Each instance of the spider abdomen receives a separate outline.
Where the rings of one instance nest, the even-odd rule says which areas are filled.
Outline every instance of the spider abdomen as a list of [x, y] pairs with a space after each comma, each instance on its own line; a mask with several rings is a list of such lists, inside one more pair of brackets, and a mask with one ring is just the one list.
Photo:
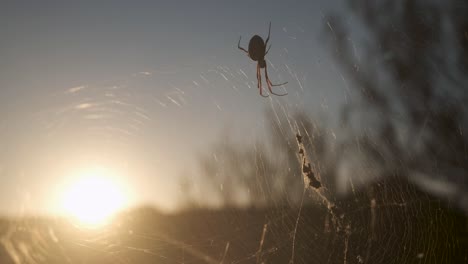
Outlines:
[[262, 60], [265, 56], [265, 46], [264, 41], [260, 36], [256, 35], [255, 35], [249, 40], [248, 53], [249, 55], [252, 60], [257, 61]]

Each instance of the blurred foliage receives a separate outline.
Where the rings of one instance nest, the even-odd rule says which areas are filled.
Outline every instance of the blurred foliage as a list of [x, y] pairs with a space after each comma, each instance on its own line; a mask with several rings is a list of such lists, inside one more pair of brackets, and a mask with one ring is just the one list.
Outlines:
[[[347, 132], [348, 139], [344, 141], [347, 146], [362, 152], [377, 165], [381, 175], [398, 175], [408, 177], [434, 194], [456, 199], [464, 209], [468, 209], [468, 196], [466, 191], [468, 186], [468, 112], [468, 15], [468, 2], [455, 0], [447, 1], [385, 1], [356, 0], [347, 2], [355, 17], [345, 17], [335, 14], [328, 17], [324, 29], [329, 39], [336, 58], [351, 84], [351, 94], [356, 95], [352, 101], [344, 107], [341, 114], [343, 127]], [[361, 30], [360, 35], [355, 31]]]
[[280, 114], [273, 109], [266, 112], [266, 121], [269, 132], [264, 143], [258, 141], [253, 144], [248, 144], [244, 142], [237, 142], [225, 135], [221, 137], [205, 152], [198, 155], [199, 167], [198, 175], [204, 179], [198, 182], [194, 182], [194, 178], [182, 177], [181, 186], [186, 197], [184, 202], [186, 207], [191, 207], [195, 205], [197, 184], [207, 184], [198, 189], [215, 191], [214, 198], [219, 200], [222, 206], [262, 206], [296, 204], [302, 199], [303, 182], [300, 164], [298, 158], [298, 148], [295, 138], [295, 133], [299, 131], [306, 136], [304, 140], [307, 149], [312, 153], [321, 173], [328, 173], [329, 156], [328, 138], [320, 128], [304, 113], [298, 112], [291, 116], [287, 114]]

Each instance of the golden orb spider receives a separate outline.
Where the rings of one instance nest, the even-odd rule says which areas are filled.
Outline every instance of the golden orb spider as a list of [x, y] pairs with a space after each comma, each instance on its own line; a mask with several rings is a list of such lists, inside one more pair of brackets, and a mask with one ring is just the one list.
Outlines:
[[287, 82], [279, 84], [272, 84], [268, 76], [267, 69], [267, 65], [265, 59], [265, 57], [270, 49], [271, 43], [267, 50], [266, 47], [270, 38], [271, 23], [270, 21], [268, 36], [265, 42], [263, 40], [259, 35], [255, 35], [251, 38], [249, 42], [248, 51], [240, 46], [241, 36], [238, 43], [238, 48], [246, 53], [248, 57], [257, 62], [257, 79], [258, 83], [257, 87], [259, 87], [260, 95], [264, 97], [268, 97], [268, 95], [264, 96], [262, 92], [261, 69], [264, 68], [265, 73], [265, 77], [270, 93], [278, 96], [282, 96], [287, 95], [287, 93], [283, 94], [278, 94], [273, 92], [272, 89], [273, 86], [280, 86], [288, 83]]

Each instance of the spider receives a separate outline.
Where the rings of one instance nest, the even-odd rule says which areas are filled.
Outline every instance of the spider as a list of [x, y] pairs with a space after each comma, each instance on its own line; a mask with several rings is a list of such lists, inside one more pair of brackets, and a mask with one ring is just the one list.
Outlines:
[[267, 67], [265, 57], [268, 53], [271, 47], [271, 43], [267, 50], [266, 48], [270, 37], [271, 25], [270, 21], [268, 36], [265, 42], [263, 40], [261, 36], [255, 35], [251, 38], [249, 42], [248, 51], [240, 46], [241, 36], [238, 43], [238, 48], [246, 53], [248, 57], [254, 61], [258, 61], [257, 64], [257, 78], [258, 84], [257, 86], [260, 92], [260, 95], [264, 97], [268, 97], [268, 95], [263, 95], [262, 92], [261, 69], [264, 68], [265, 70], [265, 77], [270, 93], [278, 96], [282, 96], [287, 95], [287, 93], [283, 94], [278, 94], [273, 92], [272, 89], [273, 86], [279, 86], [287, 84], [287, 82], [279, 84], [273, 84], [269, 79], [267, 71]]

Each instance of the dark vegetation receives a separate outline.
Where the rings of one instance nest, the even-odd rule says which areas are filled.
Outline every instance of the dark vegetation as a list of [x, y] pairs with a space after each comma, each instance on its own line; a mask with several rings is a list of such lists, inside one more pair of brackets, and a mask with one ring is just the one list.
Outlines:
[[[357, 98], [344, 108], [341, 115], [344, 127], [349, 131], [349, 145], [355, 140], [363, 152], [372, 158], [372, 162], [378, 166], [383, 176], [396, 175], [407, 178], [433, 194], [451, 201], [468, 213], [468, 133], [468, 74], [468, 2], [455, 0], [447, 1], [377, 1], [357, 0], [349, 2], [350, 9], [356, 14], [354, 23], [362, 25], [364, 37], [359, 38], [348, 29], [344, 18], [334, 15], [330, 16], [326, 28], [335, 54], [349, 80]], [[366, 129], [356, 131], [356, 124], [364, 125]]]
[[[150, 208], [142, 208], [121, 214], [110, 227], [100, 230], [87, 230], [59, 220], [25, 219], [1, 223], [0, 263], [13, 263], [14, 258], [21, 263], [263, 263], [288, 263], [291, 259], [296, 263], [465, 263], [468, 258], [467, 246], [466, 217], [460, 212], [444, 205], [439, 200], [432, 198], [401, 178], [390, 178], [377, 184], [372, 184], [367, 191], [358, 192], [351, 199], [343, 199], [337, 205], [340, 209], [338, 219], [334, 219], [327, 208], [315, 205], [303, 206], [298, 219], [299, 206], [264, 208], [226, 208], [222, 210], [196, 209], [173, 215], [163, 215]], [[350, 224], [344, 229], [337, 228], [337, 222], [344, 218]]]

